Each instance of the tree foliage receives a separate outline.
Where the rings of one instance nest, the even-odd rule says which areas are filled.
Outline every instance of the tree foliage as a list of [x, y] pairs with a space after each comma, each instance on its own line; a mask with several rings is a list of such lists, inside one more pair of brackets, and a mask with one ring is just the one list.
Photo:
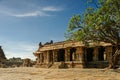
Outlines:
[[83, 40], [83, 41], [87, 40], [91, 40], [102, 41], [111, 43], [115, 45], [120, 43], [120, 39], [119, 41], [120, 35], [120, 0], [99, 0], [99, 7], [96, 9], [92, 7], [87, 8], [86, 13], [85, 13], [83, 18], [80, 17], [84, 15], [75, 15], [71, 18], [69, 23], [67, 35], [68, 35], [70, 36], [66, 36], [70, 39], [77, 40]]
[[120, 0], [99, 0], [97, 7], [98, 8], [90, 7], [86, 9], [86, 13], [83, 15], [75, 15], [71, 18], [68, 26], [68, 30], [66, 34], [67, 39], [77, 40], [84, 41], [102, 41], [110, 43], [113, 45], [117, 46], [120, 45]]

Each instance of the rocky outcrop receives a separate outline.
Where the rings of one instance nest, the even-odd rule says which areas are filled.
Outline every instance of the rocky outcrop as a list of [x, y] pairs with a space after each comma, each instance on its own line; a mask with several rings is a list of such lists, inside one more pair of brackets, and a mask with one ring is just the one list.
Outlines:
[[6, 57], [3, 50], [1, 46], [0, 47], [0, 63], [4, 63], [6, 61]]
[[1, 46], [0, 47], [0, 67], [5, 67], [6, 57], [3, 50]]

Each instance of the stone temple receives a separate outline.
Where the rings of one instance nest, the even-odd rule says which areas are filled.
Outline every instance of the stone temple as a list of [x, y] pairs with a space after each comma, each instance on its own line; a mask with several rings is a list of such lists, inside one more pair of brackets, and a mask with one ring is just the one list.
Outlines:
[[[42, 45], [42, 43], [40, 42], [38, 50], [33, 54], [37, 57], [36, 62], [36, 67], [53, 68], [103, 68], [107, 67], [112, 56], [112, 54], [114, 50], [115, 47], [110, 44], [111, 43], [99, 42], [100, 43], [94, 42], [89, 42], [85, 43], [78, 41], [74, 41], [70, 40], [72, 41], [67, 41], [57, 42], [53, 43], [53, 41], [49, 42], [45, 43], [47, 44]], [[118, 59], [119, 61], [119, 58]]]

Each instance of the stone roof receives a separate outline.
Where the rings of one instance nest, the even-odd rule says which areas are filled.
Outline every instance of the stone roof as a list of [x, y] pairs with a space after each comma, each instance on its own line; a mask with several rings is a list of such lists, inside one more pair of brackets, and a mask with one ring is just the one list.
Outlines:
[[41, 47], [39, 45], [39, 49], [34, 53], [38, 54], [43, 52], [41, 51], [46, 51], [50, 50], [61, 49], [72, 47], [84, 47], [82, 46], [89, 47], [102, 46], [111, 46], [111, 44], [110, 43], [100, 42], [99, 43], [95, 42], [89, 42], [85, 44], [83, 42], [79, 41], [75, 41], [69, 40], [71, 41], [65, 41], [57, 42], [50, 44], [46, 44]]
[[41, 51], [52, 50], [57, 49], [61, 49], [69, 47], [76, 47], [81, 46], [85, 46], [82, 42], [78, 41], [64, 41], [60, 42], [57, 42], [52, 44], [46, 45], [45, 45], [38, 50]]

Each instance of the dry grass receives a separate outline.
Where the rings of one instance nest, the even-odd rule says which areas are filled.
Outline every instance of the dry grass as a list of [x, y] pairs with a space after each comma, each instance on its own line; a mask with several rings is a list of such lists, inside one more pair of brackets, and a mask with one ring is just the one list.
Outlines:
[[36, 68], [0, 68], [0, 80], [120, 80], [120, 69], [115, 70], [109, 69], [111, 70], [97, 69], [52, 69]]

